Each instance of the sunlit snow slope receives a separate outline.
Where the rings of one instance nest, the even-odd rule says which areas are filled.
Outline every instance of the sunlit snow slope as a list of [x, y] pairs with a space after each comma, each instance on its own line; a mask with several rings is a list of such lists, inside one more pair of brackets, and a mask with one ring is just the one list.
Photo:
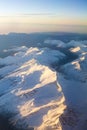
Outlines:
[[[56, 72], [49, 67], [51, 63], [53, 63], [57, 61], [61, 58], [61, 59], [65, 57], [66, 56], [62, 53], [58, 51], [51, 50], [47, 48], [41, 49], [36, 48], [32, 48], [20, 47], [21, 48], [16, 48], [17, 53], [13, 56], [9, 56], [3, 59], [0, 59], [0, 64], [5, 65], [4, 67], [0, 69], [1, 80], [0, 81], [0, 113], [9, 114], [13, 115], [12, 116], [10, 120], [14, 124], [18, 127], [22, 129], [28, 129], [29, 127], [33, 127], [38, 130], [50, 129], [56, 129], [60, 128], [60, 125], [58, 117], [62, 114], [66, 106], [64, 104], [64, 100], [65, 100], [61, 89], [57, 82], [57, 76]], [[10, 51], [15, 51], [15, 48]]]
[[[36, 48], [28, 48], [24, 46], [3, 51], [12, 51], [16, 53], [12, 56], [9, 56], [4, 58], [0, 58], [0, 65], [4, 65], [0, 70], [0, 114], [9, 115], [10, 122], [17, 127], [24, 130], [28, 130], [32, 127], [36, 130], [87, 130], [87, 93], [87, 41], [71, 41], [68, 43], [64, 43], [58, 40], [45, 40], [43, 44], [44, 44], [44, 48], [40, 49]], [[49, 46], [49, 48], [46, 47]], [[54, 47], [54, 49], [51, 48]]]

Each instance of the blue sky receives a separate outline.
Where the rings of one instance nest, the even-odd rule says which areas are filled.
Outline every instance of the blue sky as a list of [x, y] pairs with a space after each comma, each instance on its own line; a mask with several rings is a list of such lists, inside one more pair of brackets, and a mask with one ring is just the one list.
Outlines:
[[[76, 24], [77, 26], [77, 32], [81, 30], [84, 32], [86, 31], [86, 28], [82, 28], [82, 26], [87, 26], [87, 0], [0, 0], [0, 25], [2, 33], [6, 32], [15, 31], [14, 28], [14, 26], [18, 28], [19, 27], [19, 30], [16, 30], [20, 32], [26, 31], [24, 32], [34, 32], [34, 28], [35, 26], [35, 31], [56, 31], [55, 28], [56, 25], [61, 25], [61, 27], [64, 26], [64, 25], [69, 25], [68, 29], [67, 27], [65, 27], [61, 28], [59, 27], [57, 28], [60, 28], [58, 31], [62, 31], [63, 31], [63, 29], [63, 28], [65, 29], [64, 31], [73, 31], [71, 29], [74, 24], [76, 28]], [[54, 26], [50, 28], [53, 28], [49, 30], [49, 25], [50, 25]], [[30, 30], [26, 30], [26, 28], [30, 28]], [[21, 26], [17, 26], [19, 25], [17, 24], [21, 24]], [[41, 27], [41, 25], [44, 25], [44, 27]], [[47, 24], [48, 25], [48, 29], [47, 26]], [[32, 23], [32, 28], [31, 26]], [[71, 25], [72, 25], [71, 27], [70, 26]], [[81, 28], [80, 26], [81, 24]], [[25, 29], [24, 27], [25, 25]], [[79, 29], [78, 27], [79, 25]], [[6, 26], [6, 30], [5, 28]], [[54, 30], [52, 29], [54, 28]], [[47, 27], [47, 30], [46, 29]]]
[[66, 15], [70, 14], [70, 15], [74, 14], [72, 15], [86, 15], [87, 17], [87, 0], [0, 0], [0, 12], [3, 14], [17, 14], [32, 13], [30, 14], [37, 13], [50, 13], [57, 14], [61, 15], [66, 13]]

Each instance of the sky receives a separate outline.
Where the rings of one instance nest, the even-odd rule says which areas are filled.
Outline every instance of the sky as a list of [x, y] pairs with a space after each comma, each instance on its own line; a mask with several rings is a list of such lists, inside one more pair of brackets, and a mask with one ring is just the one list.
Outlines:
[[23, 32], [27, 33], [34, 32], [55, 32], [57, 31], [72, 32], [87, 33], [87, 0], [0, 0], [0, 33], [19, 32]]

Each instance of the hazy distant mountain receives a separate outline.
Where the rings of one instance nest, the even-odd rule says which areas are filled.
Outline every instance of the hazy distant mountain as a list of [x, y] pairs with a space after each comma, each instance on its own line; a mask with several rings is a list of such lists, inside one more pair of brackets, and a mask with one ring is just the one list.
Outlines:
[[11, 38], [15, 38], [17, 46], [17, 36], [20, 41], [24, 39], [21, 38], [27, 37], [27, 38], [35, 36], [34, 38], [38, 38], [38, 36], [44, 36], [43, 40], [43, 44], [39, 42], [33, 43], [34, 46], [39, 45], [36, 47], [31, 47], [25, 46], [21, 46], [21, 41], [18, 45], [20, 47], [14, 47], [10, 49], [5, 48], [4, 52], [12, 53], [14, 55], [10, 55], [4, 58], [0, 58], [0, 63], [1, 67], [0, 72], [0, 114], [7, 116], [12, 123], [12, 126], [15, 122], [15, 127], [25, 130], [31, 127], [35, 128], [35, 130], [47, 130], [48, 128], [51, 130], [82, 130], [86, 130], [87, 124], [86, 125], [87, 113], [87, 75], [87, 42], [84, 38], [84, 41], [77, 41], [73, 40], [69, 42], [65, 43], [64, 41], [60, 41], [60, 39], [56, 39], [45, 37], [44, 34], [16, 34], [12, 33], [14, 34], [10, 34], [0, 37], [5, 37], [14, 43], [15, 41]]
[[21, 33], [10, 33], [7, 35], [0, 35], [0, 51], [1, 51], [6, 48], [11, 48], [13, 46], [20, 46], [24, 45], [28, 47], [37, 47], [39, 42], [40, 43], [41, 43], [42, 46], [44, 46], [43, 42], [45, 41], [43, 40], [49, 39], [53, 40], [57, 39], [55, 40], [60, 40], [67, 43], [68, 42], [72, 40], [87, 40], [87, 34], [83, 34], [71, 33], [67, 33], [61, 32], [63, 33], [57, 32], [53, 33], [33, 33], [29, 34]]

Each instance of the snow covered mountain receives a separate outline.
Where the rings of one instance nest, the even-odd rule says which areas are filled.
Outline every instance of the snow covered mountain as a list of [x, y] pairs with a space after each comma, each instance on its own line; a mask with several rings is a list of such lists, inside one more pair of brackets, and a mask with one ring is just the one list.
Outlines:
[[11, 49], [4, 51], [11, 51], [15, 52], [14, 55], [9, 56], [4, 58], [0, 58], [0, 65], [4, 65], [0, 70], [0, 113], [9, 116], [9, 121], [18, 128], [25, 130], [29, 130], [29, 128], [33, 128], [36, 130], [78, 130], [86, 130], [87, 125], [86, 124], [87, 115], [86, 109], [87, 111], [87, 41], [72, 41], [67, 44], [57, 40], [45, 40], [44, 43], [49, 44], [56, 45], [56, 49], [48, 48], [47, 47], [41, 48], [36, 48], [34, 47], [28, 48], [24, 46]]

